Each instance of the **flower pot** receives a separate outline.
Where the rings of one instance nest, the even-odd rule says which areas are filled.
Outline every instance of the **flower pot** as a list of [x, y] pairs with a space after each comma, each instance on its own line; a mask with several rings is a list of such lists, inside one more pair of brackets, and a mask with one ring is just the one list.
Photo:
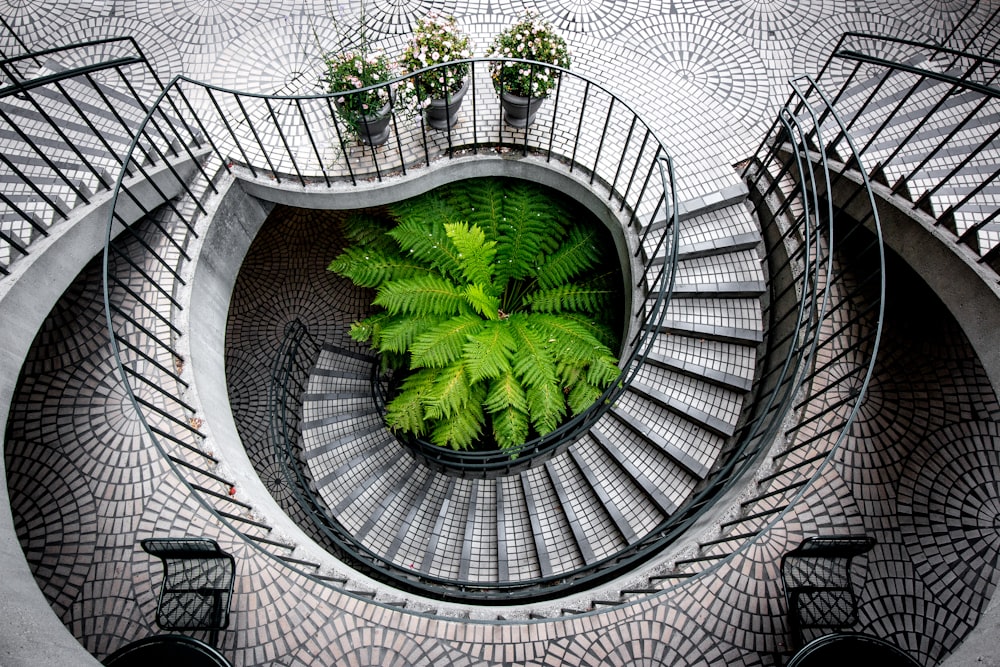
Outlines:
[[363, 116], [358, 123], [357, 131], [362, 141], [370, 146], [379, 146], [385, 143], [388, 139], [390, 131], [389, 125], [392, 117], [391, 112], [391, 104], [387, 102], [384, 107], [375, 113]]
[[424, 112], [427, 123], [434, 129], [445, 130], [453, 126], [457, 120], [457, 114], [469, 86], [469, 81], [467, 77], [460, 88], [446, 99], [431, 99]]
[[539, 109], [546, 97], [522, 97], [505, 92], [500, 95], [506, 123], [514, 128], [526, 128], [532, 124]]

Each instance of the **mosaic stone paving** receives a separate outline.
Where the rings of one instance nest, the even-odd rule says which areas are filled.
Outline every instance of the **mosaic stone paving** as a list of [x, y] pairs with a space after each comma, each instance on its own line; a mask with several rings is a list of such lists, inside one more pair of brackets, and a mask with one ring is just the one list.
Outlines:
[[[373, 605], [290, 572], [225, 533], [198, 506], [141, 439], [107, 357], [97, 266], [90, 266], [54, 309], [25, 365], [8, 432], [5, 459], [17, 533], [40, 586], [61, 618], [87, 649], [101, 658], [129, 640], [153, 633], [154, 585], [161, 573], [135, 545], [138, 538], [155, 534], [194, 532], [218, 539], [239, 561], [233, 626], [221, 636], [220, 647], [236, 665], [567, 665], [771, 665], [787, 647], [777, 559], [807, 533], [865, 529], [880, 540], [868, 560], [860, 626], [896, 642], [927, 666], [943, 658], [972, 626], [996, 585], [999, 406], [967, 343], [950, 320], [921, 306], [919, 327], [901, 312], [892, 313], [880, 367], [852, 440], [799, 509], [758, 543], [712, 575], [647, 600], [593, 614], [535, 623], [482, 624], [428, 617]], [[688, 197], [715, 191], [735, 179], [727, 165], [742, 158], [760, 138], [770, 110], [784, 95], [783, 77], [818, 65], [839, 33], [847, 29], [886, 30], [913, 37], [942, 37], [966, 10], [966, 2], [740, 1], [720, 5], [693, 0], [626, 2], [469, 2], [371, 1], [372, 23], [392, 49], [401, 44], [410, 16], [435, 8], [455, 12], [476, 35], [489, 35], [526, 7], [536, 7], [569, 33], [580, 70], [617, 88], [626, 61], [632, 89], [621, 92], [672, 141]], [[274, 90], [307, 84], [315, 75], [319, 47], [301, 34], [309, 25], [333, 26], [326, 9], [288, 0], [65, 3], [0, 0], [0, 11], [31, 46], [40, 47], [77, 39], [134, 33], [165, 76], [185, 72], [225, 85]], [[246, 298], [267, 302], [269, 285], [255, 284]], [[3, 53], [13, 48], [4, 34]]]
[[[133, 33], [165, 79], [180, 72], [225, 87], [255, 92], [317, 92], [322, 52], [357, 42], [362, 5], [367, 34], [376, 46], [394, 55], [401, 50], [415, 18], [432, 11], [454, 14], [474, 39], [474, 55], [483, 55], [490, 38], [525, 10], [535, 10], [565, 32], [574, 54], [573, 68], [616, 91], [659, 131], [677, 159], [684, 199], [710, 193], [734, 182], [731, 170], [721, 168], [745, 158], [763, 135], [773, 110], [785, 97], [790, 74], [815, 71], [839, 35], [847, 30], [874, 31], [921, 39], [940, 39], [947, 34], [968, 8], [968, 0], [915, 3], [896, 0], [863, 3], [844, 0], [741, 0], [719, 3], [696, 0], [644, 0], [640, 2], [581, 0], [375, 0], [334, 3], [296, 0], [152, 0], [146, 3], [117, 0], [83, 4], [36, 0], [22, 2], [4, 1], [4, 16], [31, 48], [71, 41]], [[15, 51], [8, 36], [0, 35], [2, 47]], [[626, 73], [628, 86], [620, 85]]]
[[[27, 361], [11, 425], [6, 458], [16, 523], [26, 555], [53, 607], [89, 650], [102, 657], [127, 641], [151, 633], [159, 571], [135, 544], [140, 537], [157, 534], [198, 533], [217, 538], [239, 563], [232, 627], [221, 634], [220, 649], [238, 665], [388, 664], [393, 665], [615, 665], [640, 664], [705, 665], [772, 665], [788, 643], [777, 560], [806, 534], [868, 531], [880, 543], [868, 558], [861, 602], [862, 627], [892, 640], [929, 666], [947, 654], [970, 628], [995, 585], [996, 532], [1000, 406], [958, 328], [908, 276], [902, 280], [914, 303], [922, 303], [919, 327], [905, 307], [890, 312], [883, 358], [853, 440], [797, 509], [760, 540], [714, 573], [659, 595], [607, 611], [541, 623], [488, 625], [422, 616], [373, 605], [309, 581], [219, 531], [139, 438], [114, 389], [98, 298], [99, 268], [92, 264], [56, 306]], [[257, 278], [239, 290], [250, 313], [256, 304], [282, 298], [303, 299], [300, 287], [274, 288], [289, 268], [326, 256], [321, 247], [314, 258], [273, 256], [277, 272], [249, 272]], [[270, 347], [267, 322], [251, 329], [263, 339], [247, 341], [247, 331], [230, 330], [240, 349]], [[317, 316], [322, 317], [325, 289], [317, 289]], [[283, 231], [295, 234], [295, 220], [288, 220]]]

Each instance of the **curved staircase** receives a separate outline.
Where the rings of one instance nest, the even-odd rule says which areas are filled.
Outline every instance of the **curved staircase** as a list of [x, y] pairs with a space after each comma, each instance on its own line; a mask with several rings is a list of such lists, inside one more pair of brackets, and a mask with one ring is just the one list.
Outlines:
[[[654, 351], [640, 368], [635, 380], [605, 415], [584, 436], [542, 464], [507, 476], [465, 479], [460, 471], [436, 472], [422, 463], [384, 427], [372, 396], [372, 364], [377, 361], [342, 348], [322, 347], [303, 397], [301, 458], [317, 493], [330, 514], [364, 550], [441, 586], [480, 589], [486, 601], [504, 602], [506, 589], [529, 583], [541, 587], [573, 575], [578, 570], [610, 558], [653, 531], [679, 508], [708, 474], [740, 420], [744, 398], [752, 380], [763, 327], [759, 297], [764, 289], [763, 272], [756, 248], [760, 240], [743, 197], [714, 209], [690, 213], [681, 223], [678, 274], [674, 299], [655, 338]], [[648, 278], [649, 293], [656, 294], [655, 276]]]
[[[747, 393], [758, 370], [766, 310], [759, 299], [765, 285], [754, 222], [742, 200], [687, 215], [682, 223], [679, 271], [673, 301], [634, 384], [584, 437], [542, 463], [508, 476], [465, 478], [436, 471], [413, 458], [384, 427], [371, 401], [371, 358], [351, 350], [323, 347], [303, 398], [301, 457], [327, 510], [371, 553], [447, 586], [491, 589], [561, 581], [582, 568], [605, 561], [649, 536], [691, 498], [745, 418]], [[99, 566], [110, 582], [76, 583], [94, 570], [55, 580], [46, 591], [64, 611], [100, 598], [101, 591], [119, 590], [116, 572], [133, 566], [133, 532], [190, 529], [220, 534], [246, 567], [240, 601], [248, 623], [229, 634], [234, 650], [266, 643], [251, 636], [262, 628], [355, 638], [363, 645], [423, 644], [443, 660], [472, 659], [450, 644], [490, 645], [489, 632], [416, 614], [397, 615], [388, 602], [358, 602], [376, 594], [324, 573], [254, 512], [254, 498], [239, 498], [222, 462], [205, 446], [195, 405], [183, 402], [188, 379], [182, 358], [154, 338], [175, 339], [174, 294], [182, 280], [163, 256], [180, 263], [187, 243], [172, 245], [161, 236], [186, 224], [197, 202], [186, 201], [147, 216], [119, 243], [109, 279], [116, 284], [116, 338], [131, 354], [127, 367], [144, 415], [153, 417], [150, 432], [136, 418], [106, 355], [95, 352], [97, 363], [63, 368], [28, 388], [21, 423], [31, 423], [35, 400], [67, 428], [58, 436], [99, 455], [87, 464], [88, 482], [68, 487], [86, 511], [95, 504], [115, 526], [139, 526], [99, 537]], [[723, 559], [748, 542], [752, 553], [722, 572], [740, 588], [739, 614], [758, 604], [760, 617], [774, 616], [774, 557], [801, 529], [799, 511], [807, 527], [859, 528], [864, 526], [843, 487], [792, 509], [789, 529], [772, 521], [813, 480], [863, 386], [854, 365], [864, 365], [875, 323], [869, 319], [833, 320], [822, 333], [835, 342], [822, 350], [812, 374], [824, 392], [815, 403], [796, 403], [798, 422], [780, 453], [781, 467], [758, 476], [755, 495], [739, 501], [739, 510], [722, 522], [717, 537], [700, 541], [696, 550], [614, 597], [591, 599], [591, 609], [649, 597]], [[703, 630], [705, 616], [730, 609], [710, 576], [685, 589], [627, 609], [637, 626], [683, 628], [673, 636], [698, 637], [690, 654], [703, 659], [702, 646], [730, 641]], [[47, 495], [73, 467], [45, 448], [58, 446], [53, 442], [8, 441], [11, 450], [44, 451], [36, 466], [28, 455], [11, 469], [25, 476], [16, 490], [27, 498], [45, 488], [46, 511], [31, 515], [31, 530], [72, 502]], [[583, 647], [596, 626], [615, 639], [633, 630], [614, 613], [550, 625], [503, 625], [518, 651], [558, 624], [560, 637], [536, 643], [561, 651], [562, 634]], [[109, 643], [148, 628], [150, 601], [130, 589], [105, 598], [124, 626], [87, 639], [89, 650], [106, 654]], [[757, 641], [718, 650], [758, 663], [781, 652], [782, 627], [760, 633], [761, 618], [738, 621], [739, 633], [757, 634]], [[42, 188], [54, 201], [79, 174], [27, 175], [35, 151], [25, 150], [8, 177]], [[844, 304], [857, 296], [849, 267], [833, 266], [833, 301]], [[64, 344], [60, 315], [75, 323], [71, 292], [45, 330], [53, 350]], [[102, 409], [116, 418], [117, 430], [94, 433], [86, 414]], [[69, 549], [56, 555], [33, 547], [42, 571], [78, 556]], [[57, 417], [64, 393], [91, 401], [74, 416]], [[104, 322], [91, 312], [86, 349], [93, 353]], [[114, 486], [140, 469], [154, 490]], [[96, 300], [97, 269], [93, 266], [80, 280]], [[246, 665], [278, 655], [270, 644], [256, 656], [243, 656]], [[4, 218], [26, 221], [36, 214], [11, 208]], [[152, 430], [163, 440], [165, 456], [146, 442]], [[62, 601], [61, 581], [70, 581], [75, 600]], [[107, 447], [98, 436], [114, 434], [116, 447]], [[148, 587], [148, 574], [138, 567], [139, 586]], [[180, 475], [165, 471], [164, 458], [176, 465]], [[892, 613], [883, 613], [878, 622], [893, 623]], [[136, 508], [149, 500], [148, 515]], [[289, 629], [301, 614], [307, 622]], [[174, 142], [164, 137], [163, 152]]]

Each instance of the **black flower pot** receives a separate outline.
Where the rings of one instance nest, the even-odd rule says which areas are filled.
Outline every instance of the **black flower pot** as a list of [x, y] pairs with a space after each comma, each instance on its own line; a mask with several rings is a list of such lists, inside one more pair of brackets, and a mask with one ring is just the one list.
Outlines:
[[428, 106], [424, 111], [426, 121], [430, 127], [439, 130], [445, 130], [453, 126], [457, 120], [457, 114], [469, 86], [469, 81], [467, 77], [459, 89], [446, 99], [431, 99]]
[[358, 133], [362, 141], [370, 146], [379, 146], [385, 143], [388, 139], [390, 131], [391, 111], [391, 104], [386, 102], [385, 106], [373, 114], [363, 116], [359, 122], [357, 127]]
[[514, 128], [526, 128], [532, 124], [539, 109], [546, 97], [522, 97], [505, 92], [500, 95], [506, 123]]

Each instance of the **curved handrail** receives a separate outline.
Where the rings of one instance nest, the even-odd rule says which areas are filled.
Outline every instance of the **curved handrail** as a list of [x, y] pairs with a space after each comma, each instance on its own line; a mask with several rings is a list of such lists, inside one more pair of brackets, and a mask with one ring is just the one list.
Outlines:
[[[212, 472], [216, 459], [201, 446], [203, 438], [195, 407], [184, 400], [181, 376], [169, 367], [185, 363], [172, 340], [181, 332], [174, 327], [167, 311], [184, 308], [173, 293], [185, 283], [181, 266], [187, 259], [187, 240], [195, 238], [197, 217], [208, 210], [192, 188], [186, 189], [196, 209], [187, 216], [178, 208], [172, 209], [180, 222], [166, 227], [156, 222], [152, 240], [126, 228], [126, 239], [140, 248], [137, 260], [113, 242], [117, 207], [123, 200], [124, 173], [120, 173], [112, 197], [103, 261], [105, 314], [112, 341], [112, 356], [143, 429], [197, 500], [236, 533], [243, 532], [238, 524], [260, 525], [231, 511], [226, 503], [237, 502], [225, 493], [212, 492], [187, 478], [191, 473], [223, 481]], [[632, 316], [652, 327], [661, 322], [666, 305], [665, 296], [674, 283], [670, 273], [676, 252], [676, 223], [677, 197], [673, 182], [665, 184], [661, 179], [673, 176], [668, 156], [652, 130], [624, 103], [590, 80], [565, 70], [561, 75], [552, 107], [539, 122], [539, 130], [513, 131], [499, 127], [498, 138], [483, 139], [480, 149], [507, 149], [514, 143], [524, 156], [535, 153], [564, 162], [570, 170], [578, 169], [603, 185], [609, 200], [617, 198], [620, 210], [626, 212], [645, 246], [634, 249], [636, 254], [664, 249], [661, 283], [654, 309], [647, 313], [645, 302], [637, 305], [644, 313]], [[231, 122], [215, 123], [198, 115], [180, 85], [193, 82], [180, 75], [171, 80], [156, 99], [129, 148], [126, 164], [131, 160], [154, 117], [164, 118], [163, 109], [167, 106], [183, 120], [179, 125], [167, 125], [190, 141], [204, 141], [211, 149], [206, 165], [201, 167], [202, 184], [210, 195], [215, 189], [213, 173], [235, 167], [220, 150], [223, 141], [239, 144]], [[576, 84], [585, 92], [602, 91], [608, 99], [584, 96], [561, 120], [557, 118], [559, 91]], [[126, 262], [149, 290], [127, 286], [111, 274], [112, 260]], [[128, 314], [111, 294], [115, 291], [139, 302], [138, 308], [157, 321], [155, 327]], [[595, 153], [580, 143], [589, 127], [602, 127], [602, 138]], [[558, 591], [559, 576], [529, 583], [533, 597], [541, 587]], [[554, 142], [559, 122], [573, 130], [568, 147]], [[256, 145], [263, 150], [266, 144], [258, 128], [250, 127]], [[358, 185], [359, 172], [349, 168], [343, 180]], [[435, 153], [447, 159], [455, 156], [452, 145]], [[250, 545], [267, 552], [268, 540], [250, 541]], [[285, 149], [291, 148], [279, 126], [276, 137]], [[256, 99], [296, 102], [294, 96]], [[152, 348], [145, 352], [133, 339], [140, 338]], [[311, 140], [301, 145], [306, 154], [316, 146]], [[653, 223], [665, 208], [666, 224]], [[366, 173], [382, 178], [377, 164]], [[263, 120], [278, 123], [277, 114], [269, 113]], [[279, 171], [260, 170], [277, 180]], [[327, 102], [337, 94], [313, 98]], [[624, 121], [613, 112], [626, 109]], [[658, 261], [655, 255], [645, 263], [649, 267]], [[249, 120], [245, 106], [240, 104], [244, 119]], [[497, 598], [518, 599], [515, 593]], [[491, 62], [495, 59], [478, 59], [471, 62]], [[142, 396], [153, 389], [156, 397]], [[170, 382], [182, 388], [169, 390]], [[462, 599], [482, 599], [471, 594]], [[660, 179], [652, 178], [659, 167]], [[126, 352], [134, 358], [127, 363]]]
[[[599, 177], [609, 193], [609, 199], [617, 196], [622, 210], [627, 206], [633, 222], [642, 233], [637, 255], [650, 245], [656, 248], [643, 262], [644, 270], [649, 271], [655, 266], [660, 246], [664, 248], [667, 259], [663, 261], [657, 296], [653, 308], [646, 312], [645, 302], [639, 306], [644, 312], [633, 317], [644, 323], [634, 337], [630, 358], [639, 359], [644, 330], [661, 322], [673, 283], [672, 269], [677, 250], [677, 202], [670, 160], [652, 131], [633, 114], [625, 141], [619, 145], [620, 158], [615, 161], [615, 170], [602, 170], [601, 151], [604, 147], [603, 140], [592, 163], [585, 165], [579, 163], [575, 145], [572, 151], [561, 152], [550, 140], [547, 147], [541, 142], [531, 140], [533, 131], [523, 132], [524, 137], [516, 137], [512, 131], [506, 138], [502, 126], [497, 141], [484, 141], [483, 148], [517, 146], [525, 156], [529, 151], [568, 161], [571, 169], [578, 166], [590, 172], [592, 182]], [[769, 433], [780, 424], [784, 416], [781, 410], [770, 410], [763, 414], [771, 428], [757, 429], [758, 437], [745, 441], [754, 443], [755, 451], [737, 448], [726, 459], [703, 489], [666, 523], [623, 551], [574, 572], [520, 582], [484, 585], [480, 582], [439, 581], [427, 576], [416, 577], [413, 572], [399, 571], [376, 555], [370, 562], [374, 569], [394, 580], [401, 587], [423, 593], [436, 592], [436, 596], [460, 600], [492, 601], [502, 604], [521, 599], [540, 599], [583, 589], [610, 578], [646, 559], [670, 543], [706, 511], [710, 500], [721, 489], [732, 485], [767, 444], [759, 433]], [[183, 417], [191, 414], [191, 408], [178, 397], [170, 396], [175, 408], [182, 416], [172, 415], [170, 410], [159, 410], [153, 402], [139, 398], [131, 385], [136, 371], [128, 369], [122, 359], [114, 319], [115, 308], [109, 293], [109, 257], [113, 252], [110, 221], [105, 256], [105, 304], [109, 329], [112, 333], [115, 361], [126, 385], [129, 398], [139, 413], [141, 422], [157, 447], [161, 448], [183, 479], [182, 466], [175, 461], [161, 442], [162, 438], [172, 438], [169, 430], [151, 425], [148, 415], [158, 422], [168, 421], [170, 428], [182, 430], [182, 439], [195, 439], [195, 446], [188, 443], [185, 447], [196, 452], [195, 456], [206, 456], [196, 447], [202, 435], [199, 430], [186, 424]], [[177, 77], [168, 84], [151, 109], [147, 122], [166, 101], [174, 109], [185, 108], [191, 111], [192, 121], [184, 126], [203, 128], [205, 141], [211, 146], [218, 168], [232, 170], [234, 164], [226, 159], [219, 146], [225, 140], [240, 146], [241, 156], [249, 156], [228, 122], [214, 125], [215, 129], [225, 128], [215, 136], [204, 129], [210, 125], [210, 119], [201, 118], [179, 86], [184, 82], [193, 83], [188, 79]], [[299, 104], [304, 99], [329, 101], [333, 95], [288, 97], [243, 96], [264, 101], [268, 111], [261, 123], [274, 123], [279, 141], [272, 144], [290, 151], [291, 147], [270, 104], [271, 100], [290, 101], [290, 108], [298, 111], [296, 117], [307, 118]], [[263, 129], [254, 127], [245, 105], [238, 97], [237, 104], [258, 148], [266, 154]], [[237, 532], [230, 516], [220, 512], [206, 496], [192, 487], [193, 493], [212, 511]], [[555, 98], [559, 99], [559, 90], [573, 77], [583, 82], [584, 90], [601, 89], [591, 82], [570, 72], [563, 72]], [[155, 280], [146, 273], [146, 278], [161, 292], [172, 308], [180, 308], [181, 304], [170, 296], [173, 290], [157, 285]], [[617, 98], [612, 98], [599, 115], [605, 127], [615, 107]], [[777, 384], [784, 390], [784, 399], [775, 402], [783, 407], [787, 404], [791, 386], [787, 379]], [[359, 173], [352, 168], [342, 172], [343, 180], [357, 185]], [[275, 162], [267, 157], [268, 169], [258, 168], [277, 180], [282, 173], [275, 169]], [[549, 121], [548, 138], [555, 137], [555, 122], [551, 117], [541, 122], [541, 134]], [[570, 118], [577, 123], [575, 139], [579, 143], [584, 116], [580, 109], [580, 115]], [[449, 130], [448, 149], [437, 150], [437, 154], [447, 158], [455, 155]], [[662, 189], [651, 186], [654, 164], [659, 168]], [[626, 173], [627, 184], [618, 186], [623, 164], [631, 163], [631, 174]], [[654, 225], [652, 221], [664, 209], [668, 223]], [[304, 172], [293, 158], [290, 162], [305, 186]], [[374, 163], [366, 173], [382, 178], [383, 171]], [[194, 225], [185, 221], [182, 238], [194, 233]], [[156, 344], [180, 358], [166, 341], [159, 340]], [[647, 235], [654, 227], [661, 235], [651, 244]], [[180, 273], [169, 270], [171, 283], [182, 280]], [[635, 134], [644, 134], [638, 149], [631, 140]], [[310, 141], [305, 146], [306, 153], [317, 148], [309, 132]], [[119, 177], [113, 203], [117, 204], [122, 181]], [[780, 377], [788, 379], [790, 367], [786, 362]], [[169, 93], [178, 92], [182, 104], [177, 104]], [[247, 162], [253, 177], [262, 177], [253, 170], [254, 164]], [[130, 150], [129, 157], [138, 145], [138, 135]], [[641, 216], [649, 216], [649, 224], [641, 224]], [[212, 181], [203, 169], [203, 175], [210, 186]], [[332, 127], [337, 128], [337, 119], [332, 115]], [[801, 352], [802, 345], [788, 347]], [[323, 176], [330, 184], [328, 169]], [[342, 148], [346, 144], [338, 130]], [[405, 173], [407, 165], [403, 162], [400, 170]], [[559, 110], [558, 105], [554, 103], [553, 115]], [[397, 143], [401, 141], [397, 124]], [[220, 110], [217, 100], [213, 100], [216, 109]], [[163, 259], [153, 252], [159, 263]], [[196, 196], [198, 207], [203, 207]], [[586, 108], [586, 96], [582, 105]]]
[[[632, 545], [604, 559], [567, 573], [517, 582], [488, 583], [440, 578], [401, 567], [362, 545], [333, 519], [313, 498], [310, 514], [318, 518], [333, 541], [367, 566], [402, 588], [451, 600], [476, 600], [481, 603], [507, 604], [513, 600], [536, 599], [573, 592], [613, 578], [671, 544], [699, 520], [721, 494], [736, 485], [777, 436], [798, 390], [815, 377], [814, 361], [821, 344], [820, 327], [828, 317], [833, 270], [833, 250], [822, 251], [820, 239], [833, 239], [833, 208], [831, 200], [821, 205], [820, 194], [831, 189], [830, 168], [825, 156], [820, 156], [818, 166], [798, 152], [793, 158], [802, 183], [822, 186], [804, 190], [801, 239], [787, 265], [801, 262], [799, 269], [784, 268], [794, 273], [793, 286], [785, 290], [800, 293], [789, 313], [775, 317], [774, 327], [788, 319], [793, 333], [772, 344], [778, 350], [773, 369], [758, 380], [756, 415], [742, 430], [737, 444], [698, 491], [682, 508]], [[856, 396], [854, 410], [837, 429], [840, 438], [824, 451], [814, 467], [813, 481], [847, 433], [863, 393]], [[787, 135], [800, 137], [799, 145], [806, 146], [807, 125], [785, 109], [777, 121]], [[867, 386], [878, 345], [877, 339], [870, 349], [870, 364], [865, 368], [863, 386]], [[771, 244], [784, 246], [798, 232], [788, 231]], [[844, 379], [839, 378], [817, 390], [818, 396]], [[810, 108], [807, 120], [816, 125], [818, 115]], [[310, 502], [308, 487], [300, 477], [306, 503]], [[810, 484], [792, 487], [800, 490], [797, 499]]]

